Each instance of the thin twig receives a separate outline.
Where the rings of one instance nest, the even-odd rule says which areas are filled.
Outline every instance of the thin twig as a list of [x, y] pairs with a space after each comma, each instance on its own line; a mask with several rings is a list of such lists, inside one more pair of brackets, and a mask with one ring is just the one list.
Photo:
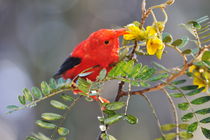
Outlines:
[[150, 100], [146, 95], [142, 94], [142, 95], [148, 103], [149, 105], [152, 110], [152, 112], [154, 116], [160, 131], [161, 136], [164, 137], [164, 134], [161, 128], [161, 124], [159, 119], [158, 118], [157, 113], [156, 115], [156, 111], [153, 105]]
[[130, 99], [131, 95], [130, 94], [131, 88], [131, 84], [129, 82], [128, 87], [128, 96], [126, 102], [125, 110], [124, 114], [126, 115], [127, 114], [128, 106]]
[[179, 140], [179, 124], [178, 115], [175, 103], [174, 102], [167, 90], [163, 88], [164, 89], [160, 89], [163, 91], [163, 94], [164, 92], [167, 97], [169, 101], [172, 106], [173, 111], [174, 115], [175, 122], [176, 126], [176, 140]]
[[45, 96], [44, 97], [31, 102], [23, 106], [18, 108], [19, 109], [13, 110], [16, 111], [21, 110], [35, 105], [40, 102], [46, 99], [61, 93], [68, 91], [72, 91], [73, 88], [71, 86], [70, 88], [62, 89], [58, 91], [57, 91]]

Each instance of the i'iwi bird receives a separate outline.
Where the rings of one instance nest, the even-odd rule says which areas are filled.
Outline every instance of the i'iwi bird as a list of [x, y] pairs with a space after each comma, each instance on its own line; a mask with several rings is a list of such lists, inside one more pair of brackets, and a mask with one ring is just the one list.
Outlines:
[[[92, 73], [82, 78], [88, 79], [92, 81], [95, 81], [101, 70], [104, 69], [108, 72], [112, 69], [113, 65], [111, 64], [117, 63], [119, 60], [119, 37], [125, 34], [126, 34], [126, 30], [123, 28], [121, 29], [101, 29], [97, 31], [90, 34], [88, 38], [77, 45], [76, 46], [71, 53], [60, 67], [58, 71], [55, 75], [56, 78], [61, 77], [65, 79], [74, 79], [79, 76], [77, 75], [86, 70], [87, 70]], [[109, 102], [109, 101], [101, 97], [97, 96], [89, 96], [95, 100], [98, 100], [102, 102]], [[74, 93], [78, 93], [78, 91], [74, 91]]]

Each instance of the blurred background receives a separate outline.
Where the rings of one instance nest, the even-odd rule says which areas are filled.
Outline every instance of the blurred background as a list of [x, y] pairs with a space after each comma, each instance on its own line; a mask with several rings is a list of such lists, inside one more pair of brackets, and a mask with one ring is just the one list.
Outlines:
[[[135, 20], [139, 20], [141, 0], [54, 0], [0, 0], [0, 96], [0, 135], [2, 140], [23, 140], [33, 132], [42, 131], [42, 129], [38, 129], [34, 124], [34, 119], [39, 119], [41, 113], [52, 109], [47, 101], [32, 109], [28, 109], [20, 111], [7, 115], [6, 112], [6, 106], [12, 104], [18, 104], [17, 97], [21, 93], [23, 88], [30, 88], [33, 86], [38, 86], [44, 80], [48, 80], [57, 70], [60, 65], [76, 44], [85, 39], [90, 33], [102, 28], [111, 28], [117, 26], [123, 26]], [[133, 96], [128, 109], [130, 114], [139, 116], [139, 124], [132, 126], [123, 121], [117, 124], [112, 127], [110, 133], [120, 140], [139, 140], [151, 140], [161, 136], [151, 111], [146, 101], [141, 96]], [[97, 117], [100, 113], [97, 103], [93, 102], [88, 102], [81, 100], [73, 109], [65, 123], [70, 130], [70, 139], [75, 140], [95, 140], [99, 132]], [[175, 4], [167, 9], [169, 20], [165, 31], [172, 33], [175, 38], [180, 37], [184, 34], [189, 34], [181, 29], [178, 25], [179, 24], [193, 18], [210, 15], [209, 4], [210, 6], [210, 0], [176, 0]], [[173, 114], [166, 98], [162, 93], [149, 93], [148, 95], [153, 102], [158, 112], [159, 117], [162, 124], [173, 122]], [[169, 67], [181, 64], [182, 60], [174, 53], [169, 50], [169, 54], [164, 55], [161, 62], [154, 57], [144, 57], [138, 59], [145, 64], [149, 64], [153, 61], [157, 61]], [[106, 84], [106, 89], [103, 95], [112, 100], [115, 96], [118, 82], [114, 81]], [[156, 1], [148, 0], [148, 6], [163, 2], [163, 1]], [[198, 134], [193, 140], [204, 140], [206, 139]], [[161, 21], [163, 16], [159, 16]]]

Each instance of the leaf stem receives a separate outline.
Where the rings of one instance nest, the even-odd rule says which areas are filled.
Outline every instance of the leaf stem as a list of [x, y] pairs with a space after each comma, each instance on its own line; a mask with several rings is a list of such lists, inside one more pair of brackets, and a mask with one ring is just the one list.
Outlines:
[[163, 94], [164, 92], [167, 97], [169, 101], [172, 106], [173, 111], [174, 115], [175, 122], [176, 126], [176, 140], [179, 140], [179, 124], [178, 115], [175, 103], [174, 102], [167, 90], [164, 88], [162, 88]]
[[160, 131], [161, 136], [164, 137], [164, 134], [161, 128], [161, 124], [159, 119], [158, 118], [156, 111], [153, 105], [150, 100], [146, 95], [142, 94], [142, 95], [148, 103], [150, 107], [152, 110], [152, 112], [154, 116], [157, 123], [158, 127]]

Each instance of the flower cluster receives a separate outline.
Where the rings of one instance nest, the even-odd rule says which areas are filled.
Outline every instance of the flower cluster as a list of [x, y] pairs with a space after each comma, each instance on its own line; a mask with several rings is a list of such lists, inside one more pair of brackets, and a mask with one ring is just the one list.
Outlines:
[[156, 55], [157, 57], [157, 58], [161, 59], [164, 48], [165, 47], [163, 42], [162, 41], [160, 32], [161, 33], [164, 29], [164, 25], [166, 25], [162, 22], [157, 22], [151, 26], [147, 26], [146, 29], [142, 28], [138, 28], [140, 27], [134, 24], [130, 24], [126, 26], [127, 30], [127, 34], [124, 35], [124, 40], [133, 40], [146, 42], [146, 46], [147, 52], [149, 55]]
[[207, 91], [210, 86], [210, 69], [204, 66], [202, 66], [192, 65], [189, 69], [189, 73], [190, 71], [193, 75], [193, 83], [194, 85], [198, 85], [199, 88], [204, 87], [205, 87], [204, 91]]

